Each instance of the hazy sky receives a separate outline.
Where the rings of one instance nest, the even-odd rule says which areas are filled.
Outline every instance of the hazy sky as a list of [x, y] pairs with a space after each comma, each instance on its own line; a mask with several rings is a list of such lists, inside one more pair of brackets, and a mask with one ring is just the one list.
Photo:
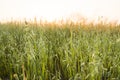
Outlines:
[[120, 20], [120, 0], [0, 0], [0, 20], [5, 19], [11, 19], [11, 17], [15, 19], [24, 18], [32, 18], [36, 16], [38, 18], [43, 17], [41, 18], [45, 18], [49, 20], [53, 20], [53, 19], [62, 17], [70, 15], [74, 13], [78, 13], [85, 16], [95, 18], [98, 16], [103, 16], [107, 17], [111, 19], [116, 19]]

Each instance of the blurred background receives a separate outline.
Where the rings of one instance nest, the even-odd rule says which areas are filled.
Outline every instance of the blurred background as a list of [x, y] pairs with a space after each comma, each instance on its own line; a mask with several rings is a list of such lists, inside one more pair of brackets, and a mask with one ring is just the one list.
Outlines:
[[38, 19], [36, 20], [43, 19], [49, 21], [51, 21], [59, 19], [73, 18], [77, 20], [80, 20], [77, 18], [84, 17], [90, 20], [95, 20], [100, 18], [104, 18], [104, 20], [111, 20], [120, 22], [120, 0], [0, 0], [0, 21], [18, 20], [22, 20], [26, 19], [27, 20], [32, 19], [36, 17]]

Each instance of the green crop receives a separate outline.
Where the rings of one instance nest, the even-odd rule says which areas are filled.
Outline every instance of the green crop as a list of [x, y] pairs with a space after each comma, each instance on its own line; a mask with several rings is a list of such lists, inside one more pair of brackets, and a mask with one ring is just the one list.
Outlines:
[[118, 25], [119, 26], [110, 27], [110, 25], [89, 25], [91, 24], [87, 25], [76, 24], [78, 25], [70, 24], [64, 24], [58, 27], [54, 24], [38, 25], [33, 25], [15, 24], [5, 23], [7, 24], [0, 24], [0, 80], [120, 80], [120, 26]]

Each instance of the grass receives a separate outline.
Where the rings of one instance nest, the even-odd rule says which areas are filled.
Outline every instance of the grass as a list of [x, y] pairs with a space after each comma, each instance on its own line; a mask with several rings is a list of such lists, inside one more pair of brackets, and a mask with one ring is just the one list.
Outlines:
[[89, 25], [76, 24], [70, 23], [72, 24], [65, 24], [59, 25], [52, 23], [54, 24], [34, 25], [32, 24], [28, 25], [12, 23], [7, 23], [5, 24], [0, 24], [0, 80], [120, 80], [120, 28], [119, 24], [118, 26], [111, 27], [111, 25], [103, 25], [101, 24], [97, 25], [87, 24]]

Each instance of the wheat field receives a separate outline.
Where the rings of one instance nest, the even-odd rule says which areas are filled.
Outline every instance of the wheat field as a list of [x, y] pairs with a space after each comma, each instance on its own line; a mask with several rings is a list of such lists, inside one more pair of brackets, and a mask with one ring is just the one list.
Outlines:
[[8, 23], [0, 24], [0, 80], [120, 80], [120, 25], [102, 24], [95, 24], [97, 25], [90, 24], [68, 23], [60, 24], [50, 23], [40, 24], [34, 23], [36, 24], [25, 23], [25, 24], [13, 22], [14, 23]]

